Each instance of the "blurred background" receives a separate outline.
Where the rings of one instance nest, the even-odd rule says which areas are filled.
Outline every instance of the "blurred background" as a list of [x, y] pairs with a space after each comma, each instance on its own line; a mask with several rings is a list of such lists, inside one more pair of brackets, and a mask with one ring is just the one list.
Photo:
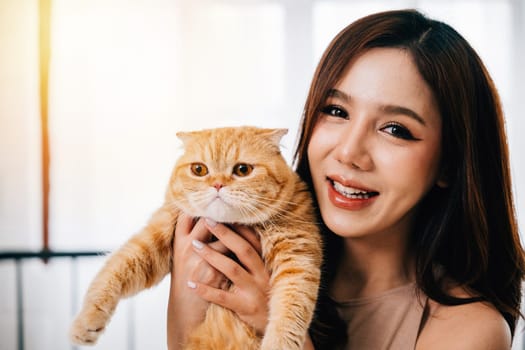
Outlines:
[[[517, 209], [521, 229], [525, 223], [525, 182], [524, 141], [525, 87], [525, 1], [517, 0], [173, 0], [0, 0], [0, 255], [0, 314], [0, 350], [29, 349], [74, 349], [67, 340], [68, 325], [79, 306], [85, 290], [104, 259], [100, 257], [78, 256], [80, 252], [96, 253], [114, 250], [142, 226], [161, 203], [171, 168], [181, 148], [174, 134], [178, 131], [230, 125], [254, 125], [268, 127], [287, 127], [290, 131], [283, 141], [284, 156], [290, 161], [305, 97], [316, 64], [331, 38], [347, 24], [364, 15], [388, 9], [416, 8], [453, 26], [470, 41], [485, 62], [500, 91], [507, 120]], [[94, 349], [166, 349], [166, 314], [168, 278], [157, 287], [121, 303], [107, 331]], [[513, 349], [522, 349], [524, 329], [520, 324]], [[61, 257], [34, 258], [42, 251], [64, 252]]]

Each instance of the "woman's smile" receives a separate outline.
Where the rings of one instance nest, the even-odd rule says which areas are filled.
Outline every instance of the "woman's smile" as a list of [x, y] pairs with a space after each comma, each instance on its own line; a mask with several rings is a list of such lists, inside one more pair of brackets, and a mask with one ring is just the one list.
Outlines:
[[364, 188], [362, 186], [352, 183], [339, 181], [327, 176], [328, 195], [331, 202], [337, 207], [349, 210], [360, 210], [372, 204], [379, 194], [379, 192]]

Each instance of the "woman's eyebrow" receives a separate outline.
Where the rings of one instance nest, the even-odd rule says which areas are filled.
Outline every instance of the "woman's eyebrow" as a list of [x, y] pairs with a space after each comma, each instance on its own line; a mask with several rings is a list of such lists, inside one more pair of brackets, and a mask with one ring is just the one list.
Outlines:
[[339, 90], [335, 89], [330, 89], [328, 92], [328, 97], [331, 97], [340, 99], [344, 101], [344, 102], [348, 102], [351, 100], [350, 96], [343, 92]]
[[[388, 104], [389, 105], [380, 105], [379, 108], [383, 113], [391, 115], [404, 115], [409, 117], [415, 120], [426, 127], [426, 121], [417, 113], [411, 109], [406, 107], [396, 105], [392, 105]], [[345, 103], [349, 103], [352, 97], [342, 91], [335, 89], [330, 89], [328, 92], [328, 97], [332, 97], [344, 101]]]
[[425, 121], [419, 114], [412, 110], [406, 107], [395, 105], [380, 105], [380, 110], [387, 114], [394, 115], [405, 115], [417, 121], [421, 124], [425, 126], [426, 126], [426, 122]]

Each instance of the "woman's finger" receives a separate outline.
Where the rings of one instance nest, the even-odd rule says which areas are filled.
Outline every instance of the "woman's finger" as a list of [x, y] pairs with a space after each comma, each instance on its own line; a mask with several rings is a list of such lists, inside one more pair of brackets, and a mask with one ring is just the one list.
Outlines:
[[238, 298], [232, 293], [226, 290], [214, 288], [202, 283], [192, 281], [188, 281], [187, 286], [192, 289], [203, 299], [209, 302], [222, 306], [231, 310], [237, 310], [242, 306]]
[[260, 311], [256, 309], [263, 307], [267, 309], [267, 305], [260, 305], [257, 303], [247, 303], [245, 299], [234, 292], [229, 290], [213, 288], [208, 285], [197, 282], [189, 281], [187, 282], [188, 287], [194, 290], [196, 294], [206, 301], [216, 304], [231, 310], [239, 314], [249, 313], [254, 314]]
[[253, 280], [247, 271], [243, 269], [244, 268], [230, 258], [218, 252], [211, 248], [206, 244], [197, 240], [193, 240], [192, 242], [194, 249], [200, 257], [201, 257], [214, 268], [225, 275], [232, 283], [242, 288], [247, 286]]
[[244, 291], [234, 287], [226, 290], [214, 288], [198, 282], [188, 281], [187, 285], [200, 297], [204, 300], [221, 306], [231, 310], [237, 314], [242, 320], [254, 327], [254, 328], [259, 335], [263, 335], [268, 321], [268, 295], [265, 290], [260, 290]]
[[175, 229], [175, 236], [188, 235], [191, 231], [195, 223], [193, 218], [183, 213], [181, 213], [177, 219], [177, 223]]
[[234, 224], [233, 227], [234, 231], [238, 233], [240, 235], [246, 240], [255, 248], [259, 255], [263, 254], [262, 253], [262, 249], [260, 240], [258, 234], [251, 228], [244, 225]]
[[190, 234], [190, 238], [198, 240], [203, 242], [207, 242], [211, 239], [212, 235], [212, 234], [208, 229], [205, 223], [204, 219], [201, 218], [196, 222]]
[[213, 249], [223, 254], [226, 254], [230, 252], [228, 248], [220, 241], [213, 241], [215, 242], [208, 243], [208, 246]]
[[[247, 241], [225, 225], [215, 223], [209, 220], [206, 220], [206, 228], [212, 233], [231, 251], [235, 254], [243, 266], [251, 273], [256, 274], [266, 273], [266, 269], [260, 256], [256, 249]], [[221, 270], [219, 271], [226, 272]]]
[[189, 273], [187, 275], [186, 279], [208, 285], [215, 288], [221, 288], [224, 281], [227, 281], [227, 277], [225, 277], [222, 273], [218, 271], [205, 260], [199, 257], [200, 261], [196, 263], [195, 268]]
[[208, 241], [212, 235], [207, 228], [202, 219], [198, 219], [190, 216], [182, 212], [177, 219], [177, 223], [175, 229], [175, 237], [186, 237], [191, 236], [192, 239], [197, 239], [201, 241]]

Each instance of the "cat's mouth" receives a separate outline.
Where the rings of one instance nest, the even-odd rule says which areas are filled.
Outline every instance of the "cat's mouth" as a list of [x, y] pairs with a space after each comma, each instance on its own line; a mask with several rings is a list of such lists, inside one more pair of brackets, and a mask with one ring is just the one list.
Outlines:
[[226, 208], [232, 207], [231, 206], [228, 202], [225, 197], [218, 194], [213, 198], [209, 204], [209, 206], [218, 206]]
[[365, 189], [360, 188], [343, 184], [331, 178], [326, 178], [330, 183], [335, 191], [347, 198], [354, 199], [368, 199], [379, 195], [379, 192], [371, 190]]

